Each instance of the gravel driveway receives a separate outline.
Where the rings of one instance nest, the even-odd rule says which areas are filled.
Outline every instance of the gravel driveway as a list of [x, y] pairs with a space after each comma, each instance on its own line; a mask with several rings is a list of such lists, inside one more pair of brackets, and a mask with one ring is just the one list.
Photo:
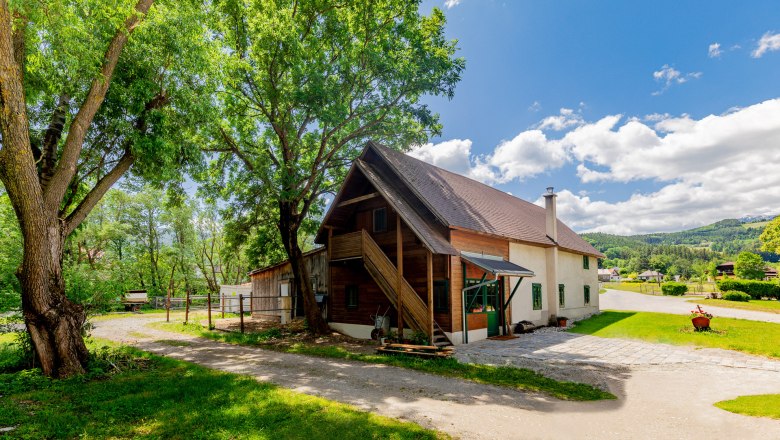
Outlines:
[[[711, 403], [745, 394], [780, 392], [780, 373], [776, 372], [705, 365], [658, 365], [652, 367], [615, 369], [602, 374], [609, 387], [620, 398], [615, 401], [587, 402], [565, 402], [540, 394], [484, 385], [386, 366], [266, 351], [258, 348], [236, 346], [152, 329], [144, 326], [160, 317], [141, 316], [96, 322], [95, 336], [135, 345], [153, 353], [193, 362], [215, 369], [248, 375], [301, 392], [351, 404], [363, 409], [447, 432], [456, 437], [471, 439], [551, 439], [555, 438], [590, 439], [674, 439], [699, 438], [698, 432], [706, 432], [709, 439], [753, 439], [780, 438], [780, 421], [735, 415], [713, 407]], [[188, 346], [173, 346], [155, 341], [172, 339], [188, 342]], [[587, 369], [588, 366], [571, 364], [569, 370]]]
[[[618, 290], [607, 289], [605, 293], [599, 295], [599, 305], [601, 310], [618, 310], [652, 312], [686, 315], [695, 307], [694, 303], [689, 303], [690, 297], [656, 296]], [[707, 306], [706, 310], [717, 316], [769, 322], [780, 323], [780, 314], [747, 310], [726, 308], [713, 306]], [[706, 299], [701, 302], [706, 305]]]

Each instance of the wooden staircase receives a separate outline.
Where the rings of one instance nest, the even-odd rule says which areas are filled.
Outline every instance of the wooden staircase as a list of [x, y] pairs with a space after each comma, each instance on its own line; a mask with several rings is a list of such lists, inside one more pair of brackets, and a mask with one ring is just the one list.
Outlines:
[[[398, 272], [396, 267], [367, 232], [363, 230], [352, 234], [360, 234], [361, 254], [364, 266], [393, 305], [398, 303]], [[412, 329], [429, 334], [429, 312], [426, 304], [413, 289], [406, 279], [402, 278], [401, 295], [405, 321]], [[433, 325], [434, 331], [430, 342], [437, 347], [452, 346], [451, 342], [438, 324], [434, 321]]]

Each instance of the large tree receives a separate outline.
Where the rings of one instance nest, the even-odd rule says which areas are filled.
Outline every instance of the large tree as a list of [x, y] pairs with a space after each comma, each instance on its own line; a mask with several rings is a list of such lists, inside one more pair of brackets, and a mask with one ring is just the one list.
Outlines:
[[760, 236], [761, 248], [762, 251], [780, 254], [780, 215], [769, 222]]
[[737, 277], [745, 279], [754, 279], [759, 280], [763, 278], [765, 274], [764, 270], [765, 264], [761, 256], [750, 252], [741, 252], [738, 256], [734, 264], [734, 272]]
[[299, 233], [314, 209], [322, 208], [324, 195], [333, 192], [341, 182], [347, 168], [367, 140], [374, 139], [400, 149], [424, 142], [441, 131], [438, 117], [420, 99], [425, 95], [452, 96], [465, 62], [455, 56], [457, 42], [444, 38], [445, 15], [435, 7], [428, 17], [420, 14], [418, 0], [351, 0], [338, 3], [326, 0], [226, 0], [217, 2], [222, 25], [217, 35], [225, 47], [223, 108], [225, 117], [214, 150], [222, 154], [214, 163], [223, 179], [238, 217], [250, 217], [276, 225], [284, 252], [289, 258], [297, 287], [301, 289], [309, 328], [316, 333], [328, 330], [319, 312], [303, 260]]
[[62, 377], [83, 372], [88, 353], [80, 332], [86, 317], [82, 307], [66, 298], [62, 264], [64, 243], [114, 183], [133, 167], [135, 173], [160, 179], [177, 177], [176, 167], [197, 158], [197, 149], [187, 142], [198, 122], [194, 117], [210, 101], [200, 99], [208, 85], [199, 71], [209, 60], [200, 4], [194, 2], [139, 0], [18, 0], [10, 3], [0, 0], [0, 130], [3, 139], [0, 154], [0, 175], [20, 225], [24, 243], [23, 258], [17, 274], [21, 284], [23, 316], [44, 374]]

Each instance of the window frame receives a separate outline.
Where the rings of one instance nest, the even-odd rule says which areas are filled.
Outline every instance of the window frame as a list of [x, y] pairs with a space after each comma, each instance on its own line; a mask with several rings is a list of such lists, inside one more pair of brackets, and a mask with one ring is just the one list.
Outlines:
[[[376, 208], [372, 210], [372, 230], [374, 233], [381, 232], [387, 232], [388, 228], [388, 222], [387, 207], [379, 207], [381, 208]], [[384, 224], [382, 228], [377, 228], [377, 214], [381, 212], [383, 213], [384, 220]]]
[[[532, 293], [531, 297], [532, 301], [532, 310], [542, 310], [543, 306], [542, 291], [542, 283], [532, 283], [531, 293]], [[538, 308], [537, 305], [537, 299], [538, 301]]]
[[585, 307], [590, 305], [591, 293], [591, 286], [589, 285], [584, 285], [584, 292], [583, 290], [584, 298], [584, 303]]
[[561, 308], [565, 308], [565, 285], [563, 284], [558, 284], [558, 299], [559, 307]]
[[589, 264], [590, 258], [590, 257], [586, 255], [583, 255], [583, 269], [585, 270], [589, 270], [590, 262]]
[[[358, 285], [351, 284], [345, 286], [345, 309], [357, 309], [359, 306], [359, 289]], [[351, 301], [352, 298], [355, 301]]]

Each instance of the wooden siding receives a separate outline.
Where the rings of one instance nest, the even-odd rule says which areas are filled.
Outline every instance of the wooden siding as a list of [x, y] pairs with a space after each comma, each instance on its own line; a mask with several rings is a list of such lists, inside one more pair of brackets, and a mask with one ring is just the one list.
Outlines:
[[[266, 317], [279, 317], [280, 312], [264, 312], [264, 310], [274, 309], [278, 307], [278, 300], [274, 299], [280, 295], [280, 285], [286, 282], [290, 282], [290, 296], [299, 297], [300, 291], [296, 288], [290, 263], [286, 262], [251, 274], [252, 296], [261, 298], [252, 298], [252, 304], [253, 316]], [[328, 292], [329, 278], [327, 252], [321, 251], [304, 255], [304, 261], [311, 277], [317, 277], [317, 293], [322, 294]]]

